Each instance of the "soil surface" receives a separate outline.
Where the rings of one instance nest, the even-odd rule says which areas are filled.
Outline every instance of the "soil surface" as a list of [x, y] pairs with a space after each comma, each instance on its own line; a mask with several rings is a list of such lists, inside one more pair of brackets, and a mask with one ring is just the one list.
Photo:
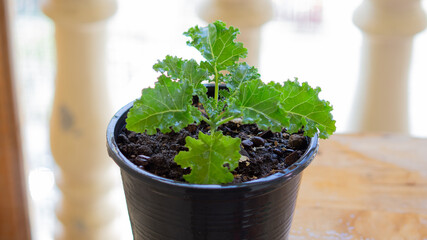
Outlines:
[[[237, 183], [244, 182], [268, 176], [288, 167], [301, 157], [309, 143], [309, 138], [305, 137], [301, 132], [290, 135], [284, 130], [279, 133], [273, 133], [269, 131], [260, 130], [255, 124], [241, 124], [233, 122], [229, 122], [219, 128], [225, 135], [242, 138], [241, 152], [242, 157], [239, 162], [239, 166], [232, 172], [235, 177], [233, 183]], [[165, 134], [159, 132], [154, 135], [141, 134], [129, 131], [125, 128], [118, 136], [117, 143], [121, 152], [132, 162], [140, 168], [159, 176], [179, 181], [185, 182], [183, 175], [190, 173], [191, 169], [183, 169], [173, 161], [174, 157], [181, 151], [189, 151], [185, 144], [185, 139], [188, 135], [196, 139], [199, 131], [206, 133], [209, 131], [209, 126], [203, 122], [199, 125], [190, 125], [179, 132], [172, 132]]]

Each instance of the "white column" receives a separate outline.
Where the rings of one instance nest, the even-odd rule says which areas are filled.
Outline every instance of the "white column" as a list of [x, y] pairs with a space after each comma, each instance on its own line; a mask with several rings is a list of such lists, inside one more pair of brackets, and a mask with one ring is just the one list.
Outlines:
[[218, 20], [222, 20], [228, 25], [232, 25], [240, 29], [240, 34], [237, 39], [245, 44], [244, 45], [248, 50], [248, 56], [245, 61], [251, 65], [258, 66], [260, 41], [260, 32], [261, 26], [272, 18], [273, 13], [273, 9], [271, 0], [204, 0], [199, 7], [199, 14], [202, 19], [208, 22], [212, 22]]
[[362, 49], [359, 85], [355, 101], [355, 108], [351, 117], [353, 118], [352, 129], [358, 131], [395, 132], [408, 133], [408, 76], [412, 51], [413, 36], [423, 30], [427, 25], [426, 15], [419, 0], [364, 0], [354, 14], [354, 23], [362, 30], [364, 37]]
[[55, 93], [51, 119], [50, 135], [52, 153], [59, 168], [57, 176], [57, 182], [62, 194], [56, 213], [63, 226], [57, 233], [56, 239], [72, 240], [119, 239], [120, 233], [113, 226], [119, 211], [112, 195], [114, 189], [118, 187], [117, 180], [112, 161], [108, 157], [106, 149], [105, 136], [107, 123], [112, 114], [106, 87], [106, 27], [107, 21], [115, 12], [117, 7], [115, 0], [48, 0], [43, 7], [43, 11], [54, 21], [56, 29], [57, 71]]

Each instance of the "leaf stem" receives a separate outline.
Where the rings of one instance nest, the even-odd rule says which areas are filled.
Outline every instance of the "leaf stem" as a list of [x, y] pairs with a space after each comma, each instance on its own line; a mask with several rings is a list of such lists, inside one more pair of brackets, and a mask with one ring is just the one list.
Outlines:
[[217, 64], [215, 63], [214, 67], [215, 73], [215, 105], [216, 109], [218, 107], [219, 91], [219, 76], [217, 68]]
[[211, 126], [214, 124], [212, 121], [204, 116], [201, 116], [202, 120], [204, 121]]
[[223, 124], [228, 122], [229, 121], [233, 120], [234, 119], [242, 116], [242, 114], [240, 114], [238, 115], [232, 116], [222, 120], [216, 123], [217, 126], [219, 126]]
[[213, 122], [217, 122], [221, 120], [223, 116], [223, 115], [227, 113], [227, 111], [222, 112], [219, 116], [216, 116], [213, 120]]

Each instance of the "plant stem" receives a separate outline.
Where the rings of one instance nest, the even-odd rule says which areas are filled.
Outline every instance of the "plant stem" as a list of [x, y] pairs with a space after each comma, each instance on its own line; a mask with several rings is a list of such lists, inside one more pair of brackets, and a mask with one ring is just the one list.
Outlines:
[[214, 122], [217, 122], [221, 120], [223, 116], [227, 111], [225, 111], [220, 114], [221, 115], [215, 116], [215, 119], [214, 117], [212, 121]]
[[212, 127], [213, 124], [214, 126], [214, 123], [209, 119], [204, 116], [201, 117], [203, 121], [204, 121]]
[[219, 126], [223, 124], [228, 122], [229, 121], [239, 117], [243, 115], [241, 114], [240, 114], [236, 116], [232, 116], [222, 120], [217, 123], [216, 125]]
[[215, 94], [214, 92], [215, 98], [215, 105], [216, 109], [218, 107], [219, 91], [219, 76], [216, 64], [216, 62], [214, 67], [215, 73]]

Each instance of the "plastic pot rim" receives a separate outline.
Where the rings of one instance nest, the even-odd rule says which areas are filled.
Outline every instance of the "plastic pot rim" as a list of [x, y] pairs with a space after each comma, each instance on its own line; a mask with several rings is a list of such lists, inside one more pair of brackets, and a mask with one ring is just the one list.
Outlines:
[[297, 176], [311, 163], [318, 150], [318, 134], [316, 133], [314, 137], [310, 138], [310, 142], [308, 148], [300, 158], [296, 162], [286, 169], [275, 173], [269, 176], [246, 182], [234, 184], [226, 184], [222, 185], [216, 184], [195, 184], [177, 181], [159, 176], [139, 168], [121, 153], [115, 140], [115, 134], [122, 130], [128, 110], [133, 106], [134, 100], [120, 109], [113, 117], [109, 123], [107, 129], [107, 146], [109, 155], [121, 169], [134, 177], [141, 179], [149, 183], [157, 184], [186, 189], [214, 190], [227, 189], [235, 189], [259, 187], [266, 186], [271, 184], [275, 185], [278, 182], [284, 182]]

